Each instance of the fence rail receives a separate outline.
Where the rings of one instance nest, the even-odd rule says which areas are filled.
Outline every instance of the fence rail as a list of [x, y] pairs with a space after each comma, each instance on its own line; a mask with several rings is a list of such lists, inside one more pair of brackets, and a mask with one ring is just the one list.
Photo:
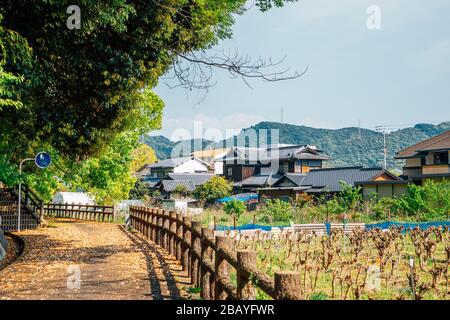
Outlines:
[[87, 205], [83, 204], [65, 204], [49, 203], [44, 205], [44, 215], [49, 217], [68, 218], [83, 220], [95, 221], [110, 222], [114, 221], [114, 206]]
[[[214, 236], [214, 231], [208, 228], [202, 228], [201, 223], [173, 211], [168, 211], [160, 209], [131, 206], [130, 211], [130, 222], [132, 227], [147, 238], [168, 251], [172, 255], [181, 262], [183, 268], [191, 279], [191, 284], [201, 289], [201, 297], [206, 300], [212, 299], [216, 300], [235, 299], [244, 300], [256, 298], [256, 286], [274, 299], [301, 299], [300, 282], [300, 272], [276, 272], [273, 279], [256, 268], [256, 252], [249, 250], [232, 250], [230, 237]], [[230, 279], [231, 268], [236, 269], [237, 281], [236, 287]]]

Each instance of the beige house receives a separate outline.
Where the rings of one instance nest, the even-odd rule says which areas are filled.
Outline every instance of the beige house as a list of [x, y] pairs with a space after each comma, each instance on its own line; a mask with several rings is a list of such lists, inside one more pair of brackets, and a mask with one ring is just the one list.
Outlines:
[[405, 159], [405, 164], [403, 168], [403, 178], [415, 184], [421, 185], [423, 181], [428, 179], [435, 180], [450, 179], [450, 130], [443, 133], [409, 147], [398, 152], [395, 159]]

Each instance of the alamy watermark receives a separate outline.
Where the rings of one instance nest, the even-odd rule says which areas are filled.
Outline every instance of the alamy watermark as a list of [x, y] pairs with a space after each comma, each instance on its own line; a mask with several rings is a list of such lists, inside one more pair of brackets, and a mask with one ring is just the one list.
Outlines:
[[67, 287], [69, 290], [73, 290], [80, 289], [81, 287], [81, 270], [79, 265], [69, 265], [67, 269]]
[[81, 10], [79, 6], [75, 5], [69, 5], [71, 6], [67, 7], [66, 13], [71, 15], [67, 18], [66, 23], [67, 28], [71, 30], [76, 29], [81, 29]]
[[380, 6], [374, 5], [372, 5], [368, 7], [366, 11], [368, 16], [367, 18], [366, 25], [369, 30], [380, 30], [381, 28], [381, 10]]

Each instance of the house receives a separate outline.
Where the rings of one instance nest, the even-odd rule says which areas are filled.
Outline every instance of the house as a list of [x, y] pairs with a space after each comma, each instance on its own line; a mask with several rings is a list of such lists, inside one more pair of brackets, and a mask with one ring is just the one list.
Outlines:
[[199, 201], [195, 199], [163, 199], [162, 202], [162, 208], [166, 210], [171, 210], [179, 212], [183, 214], [190, 215], [196, 215], [200, 214], [204, 211], [203, 210], [199, 205]]
[[146, 167], [145, 170], [149, 170], [149, 176], [152, 178], [163, 178], [167, 176], [171, 173], [208, 173], [208, 164], [193, 156], [188, 156], [184, 157], [171, 158], [159, 161]]
[[450, 130], [418, 143], [400, 151], [396, 154], [395, 158], [405, 160], [405, 164], [403, 168], [403, 178], [415, 184], [421, 185], [424, 180], [433, 180], [450, 179]]
[[341, 181], [353, 186], [362, 186], [363, 198], [369, 200], [375, 192], [380, 196], [399, 196], [403, 195], [406, 189], [407, 182], [389, 172], [381, 168], [364, 168], [359, 166], [357, 167], [349, 167], [331, 168], [310, 170], [308, 173], [286, 173], [280, 178], [269, 186], [259, 187], [255, 189], [259, 193], [261, 198], [277, 198], [296, 201], [300, 194], [318, 195], [325, 194], [334, 194], [342, 191]]
[[177, 186], [182, 186], [181, 188], [187, 192], [192, 193], [198, 186], [203, 184], [210, 180], [215, 174], [209, 173], [170, 173], [162, 179], [156, 178], [158, 181], [153, 184], [152, 189], [155, 190], [160, 190], [162, 198], [168, 199], [172, 198], [172, 194], [177, 190]]
[[161, 181], [159, 189], [160, 189], [162, 198], [167, 199], [171, 199], [175, 198], [174, 193], [178, 190], [183, 190], [187, 193], [191, 193], [195, 191], [196, 187], [194, 183], [192, 181], [188, 180], [175, 180], [163, 179]]
[[253, 176], [264, 175], [275, 173], [283, 174], [284, 173], [306, 173], [313, 169], [321, 169], [324, 161], [331, 159], [321, 153], [323, 152], [314, 146], [304, 145], [289, 145], [287, 146], [270, 146], [265, 148], [243, 147], [234, 147], [223, 159], [224, 176], [228, 179], [235, 182], [239, 182]]
[[221, 148], [217, 149], [210, 149], [195, 151], [191, 155], [203, 161], [208, 164], [210, 171], [214, 172], [214, 174], [219, 175], [223, 175], [223, 157], [231, 150], [228, 148]]

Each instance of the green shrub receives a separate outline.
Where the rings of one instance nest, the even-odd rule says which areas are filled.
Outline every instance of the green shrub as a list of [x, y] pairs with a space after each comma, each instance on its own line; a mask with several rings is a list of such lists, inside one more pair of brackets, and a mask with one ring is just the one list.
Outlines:
[[398, 214], [399, 212], [399, 200], [396, 198], [386, 197], [382, 197], [382, 198], [374, 202], [371, 209], [375, 219], [388, 219], [392, 217], [392, 215]]
[[258, 220], [265, 223], [279, 222], [283, 222], [287, 223], [291, 221], [294, 217], [295, 211], [294, 207], [290, 203], [283, 201], [279, 199], [272, 200], [268, 200], [263, 208], [259, 210], [258, 215], [259, 219]]
[[221, 198], [231, 195], [233, 187], [232, 183], [227, 180], [223, 177], [218, 176], [214, 176], [208, 181], [202, 185], [198, 186], [194, 192], [194, 198], [205, 201], [211, 203]]
[[246, 206], [244, 202], [243, 201], [235, 200], [231, 200], [224, 205], [224, 212], [229, 215], [236, 216], [238, 219], [246, 210]]
[[428, 180], [421, 187], [413, 184], [408, 185], [405, 195], [397, 201], [398, 206], [405, 214], [416, 217], [416, 219], [424, 220], [447, 219], [450, 209], [450, 181], [435, 182]]

